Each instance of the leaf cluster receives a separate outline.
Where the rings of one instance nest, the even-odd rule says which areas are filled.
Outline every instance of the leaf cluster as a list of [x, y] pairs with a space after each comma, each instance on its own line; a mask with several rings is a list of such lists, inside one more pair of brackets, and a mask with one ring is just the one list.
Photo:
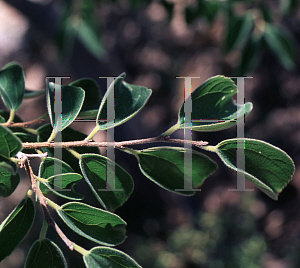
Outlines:
[[[197, 150], [170, 146], [150, 147], [143, 150], [131, 149], [130, 145], [160, 142], [186, 144], [185, 140], [171, 139], [170, 134], [179, 129], [186, 129], [209, 132], [218, 131], [234, 126], [245, 118], [252, 111], [252, 104], [237, 105], [232, 97], [237, 93], [237, 87], [231, 79], [223, 76], [212, 77], [199, 86], [189, 97], [192, 102], [191, 122], [186, 121], [185, 106], [184, 102], [178, 113], [177, 123], [158, 137], [120, 142], [93, 142], [93, 138], [98, 131], [104, 131], [118, 126], [129, 120], [139, 112], [147, 102], [152, 92], [146, 87], [129, 84], [124, 81], [125, 73], [118, 76], [112, 83], [102, 98], [96, 81], [84, 78], [63, 86], [48, 82], [46, 86], [46, 98], [48, 113], [50, 124], [45, 124], [37, 129], [28, 126], [40, 122], [40, 119], [29, 122], [23, 122], [15, 114], [25, 97], [31, 98], [41, 94], [42, 90], [36, 93], [25, 89], [24, 70], [16, 63], [10, 63], [0, 70], [0, 86], [1, 96], [10, 113], [1, 111], [0, 140], [0, 197], [6, 197], [13, 193], [20, 181], [18, 169], [25, 168], [31, 183], [31, 187], [20, 203], [0, 225], [0, 261], [10, 255], [27, 234], [33, 223], [35, 216], [35, 204], [30, 196], [35, 193], [45, 216], [39, 239], [32, 245], [26, 260], [25, 267], [68, 267], [63, 252], [54, 242], [46, 238], [48, 225], [52, 226], [70, 250], [74, 250], [82, 254], [85, 266], [89, 268], [94, 267], [140, 267], [133, 259], [124, 253], [111, 247], [123, 243], [126, 237], [126, 222], [113, 212], [127, 201], [134, 189], [134, 183], [130, 174], [109, 158], [101, 155], [98, 147], [112, 147], [136, 157], [141, 172], [158, 186], [174, 193], [188, 196], [193, 195], [206, 179], [217, 170], [217, 164], [211, 159]], [[216, 153], [226, 166], [241, 173], [261, 190], [273, 199], [277, 199], [278, 195], [291, 179], [295, 169], [293, 162], [289, 156], [279, 148], [265, 142], [253, 139], [233, 139], [225, 140], [214, 146], [202, 141], [190, 141], [188, 145]], [[66, 237], [52, 217], [50, 209], [54, 209], [63, 222], [76, 233], [99, 245], [88, 251]], [[88, 185], [102, 208], [93, 207], [83, 202], [83, 196], [75, 191], [73, 186], [83, 178]], [[95, 118], [95, 127], [88, 136], [69, 127], [75, 119], [86, 118]], [[243, 148], [245, 155], [245, 169], [236, 168], [236, 151]], [[37, 175], [33, 173], [30, 163], [31, 157], [39, 157], [41, 161]], [[65, 204], [59, 205], [49, 198], [51, 192], [68, 200]], [[55, 113], [58, 100], [61, 99], [61, 114]], [[62, 158], [58, 159], [55, 155], [55, 149], [62, 149]], [[111, 96], [114, 101], [114, 108], [110, 107]], [[185, 161], [187, 155], [191, 157], [189, 163]], [[54, 142], [59, 135], [60, 143]], [[188, 179], [190, 183], [190, 188], [186, 187]]]

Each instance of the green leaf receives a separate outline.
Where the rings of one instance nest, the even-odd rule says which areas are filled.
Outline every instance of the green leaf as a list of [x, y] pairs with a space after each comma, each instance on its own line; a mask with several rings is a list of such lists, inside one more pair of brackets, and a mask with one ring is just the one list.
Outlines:
[[[39, 177], [49, 180], [39, 186], [41, 190], [45, 195], [50, 193], [49, 189], [58, 195], [68, 199], [77, 200], [82, 200], [83, 196], [75, 192], [73, 188], [76, 183], [81, 179], [81, 175], [73, 172], [75, 171], [66, 163], [57, 158], [48, 157], [43, 161], [41, 162], [39, 170]], [[55, 174], [55, 165], [61, 166], [61, 174]], [[71, 191], [63, 191], [60, 189], [66, 189]]]
[[116, 268], [142, 268], [136, 261], [129, 256], [123, 252], [112, 248], [102, 247], [95, 247], [90, 250], [88, 254], [83, 256], [83, 259], [85, 264], [87, 268], [109, 267]]
[[66, 163], [59, 159], [54, 158], [50, 157], [46, 157], [44, 161], [41, 162], [39, 169], [39, 177], [41, 177], [47, 179], [58, 174], [55, 173], [55, 165], [58, 166], [58, 165], [61, 166], [61, 174], [70, 173], [74, 173], [74, 170]]
[[5, 104], [7, 108], [14, 111], [18, 110], [23, 100], [25, 88], [25, 79], [24, 72], [22, 68], [19, 64], [15, 63], [9, 63], [2, 68], [0, 72], [0, 91], [1, 97]]
[[252, 32], [254, 28], [254, 20], [253, 16], [252, 11], [250, 12], [246, 12], [244, 16], [236, 18], [234, 15], [228, 18], [229, 22], [228, 21], [227, 35], [225, 41], [225, 48], [227, 52], [227, 53], [235, 49], [242, 49], [246, 43], [249, 39]]
[[252, 103], [249, 102], [244, 105], [237, 105], [231, 97], [237, 93], [237, 87], [231, 79], [223, 76], [216, 76], [207, 80], [195, 90], [192, 93], [192, 117], [191, 115], [192, 124], [185, 123], [185, 119], [184, 104], [180, 107], [178, 123], [179, 128], [188, 128], [192, 127], [192, 130], [199, 131], [218, 131], [229, 128], [236, 125], [237, 121], [242, 120], [252, 111]]
[[33, 98], [41, 95], [45, 93], [45, 89], [37, 90], [29, 90], [25, 89], [24, 97], [25, 99], [29, 98]]
[[205, 16], [209, 23], [213, 23], [214, 20], [219, 11], [220, 10], [222, 9], [220, 1], [203, 1], [201, 7], [202, 5], [203, 10], [202, 11], [203, 16]]
[[86, 238], [97, 243], [109, 246], [114, 246], [122, 243], [126, 238], [125, 234], [125, 230], [126, 222], [124, 221], [118, 216], [112, 213], [81, 203], [75, 202], [71, 202], [63, 205], [56, 211], [63, 220], [73, 231]]
[[98, 113], [98, 109], [102, 99], [102, 96], [99, 85], [97, 84], [95, 80], [87, 78], [83, 78], [78, 80], [77, 80], [69, 84], [70, 86], [81, 87], [85, 92], [85, 99], [82, 107], [80, 112], [78, 116], [81, 117], [96, 117], [97, 113]]
[[5, 123], [5, 121], [4, 117], [0, 116], [0, 123]]
[[177, 147], [156, 147], [134, 152], [139, 162], [139, 167], [144, 175], [162, 188], [178, 194], [187, 195], [194, 195], [196, 191], [177, 191], [180, 189], [184, 189], [184, 175], [189, 173], [184, 170], [184, 155], [186, 151], [192, 153], [192, 185], [194, 189], [202, 185], [205, 179], [217, 170], [217, 164], [205, 155], [193, 150], [192, 151]]
[[14, 175], [10, 174], [12, 173], [2, 168], [0, 168], [0, 197], [7, 197], [12, 194], [18, 185], [20, 181], [20, 177], [18, 173], [17, 173]]
[[236, 72], [238, 75], [242, 76], [248, 73], [254, 69], [256, 68], [256, 67], [259, 63], [260, 62], [262, 53], [261, 38], [260, 38], [253, 37], [249, 39], [242, 52], [241, 60]]
[[26, 259], [25, 266], [25, 268], [41, 268], [45, 267], [50, 268], [65, 268], [67, 267], [67, 263], [60, 248], [53, 242], [46, 238], [44, 239], [35, 241], [35, 242], [30, 249], [30, 250]]
[[[63, 142], [84, 140], [87, 136], [87, 135], [81, 132], [75, 130], [69, 127], [68, 127], [61, 132], [62, 136], [62, 140]], [[78, 159], [76, 158], [69, 152], [66, 149], [62, 149], [62, 160], [67, 163], [71, 166], [73, 170], [72, 172], [80, 173], [81, 171], [78, 163]], [[52, 131], [52, 125], [48, 124], [37, 129], [39, 135], [38, 137], [38, 141], [40, 142], [47, 141], [47, 140], [50, 135]], [[97, 147], [74, 147], [73, 149], [80, 154], [89, 153], [100, 154], [99, 148]], [[42, 150], [47, 151], [49, 156], [54, 156], [54, 149], [47, 148]]]
[[1, 161], [0, 163], [0, 167], [6, 171], [12, 174], [12, 175], [16, 175], [17, 173], [17, 166], [15, 162], [11, 161]]
[[0, 161], [6, 161], [11, 159], [9, 158], [15, 156], [18, 152], [22, 150], [22, 144], [19, 138], [14, 135], [9, 129], [4, 126], [0, 125]]
[[280, 61], [283, 66], [288, 70], [293, 70], [296, 66], [296, 48], [294, 40], [287, 30], [279, 27], [277, 27], [269, 23], [265, 23], [265, 30], [263, 36], [263, 37], [266, 42], [268, 46], [276, 55]]
[[74, 29], [73, 24], [74, 23], [73, 18], [73, 17], [69, 15], [72, 13], [71, 6], [73, 5], [69, 4], [69, 8], [65, 8], [64, 13], [62, 16], [61, 21], [58, 22], [57, 39], [58, 47], [60, 56], [65, 57], [71, 57], [73, 52], [74, 43], [76, 35], [76, 29]]
[[101, 42], [100, 37], [99, 31], [90, 25], [90, 22], [86, 19], [82, 18], [78, 24], [76, 26], [77, 34], [78, 38], [90, 53], [98, 59], [100, 59], [104, 56], [106, 52]]
[[[148, 100], [152, 92], [152, 90], [145, 87], [134, 85], [129, 84], [123, 81], [125, 74], [123, 74], [116, 78], [110, 86], [102, 100], [97, 117], [97, 123], [101, 130], [105, 130], [109, 128], [115, 127], [126, 122], [134, 116], [141, 110]], [[107, 100], [108, 94], [114, 94], [115, 110], [115, 118], [114, 122], [102, 122], [99, 120], [107, 120]]]
[[[75, 173], [67, 173], [65, 174], [61, 174], [53, 176], [47, 179], [47, 182], [43, 182], [44, 185], [53, 192], [59, 196], [69, 199], [74, 200], [81, 200], [84, 198], [83, 196], [78, 194], [74, 191], [73, 187], [78, 181], [82, 179], [82, 175]], [[43, 191], [45, 191], [44, 188]]]
[[71, 124], [75, 119], [78, 115], [80, 111], [84, 101], [85, 93], [83, 89], [78, 87], [70, 86], [61, 86], [62, 100], [61, 129], [58, 129], [58, 122], [55, 122], [54, 101], [54, 90], [55, 84], [50, 82], [47, 88], [47, 106], [51, 124], [55, 132], [61, 131]]
[[0, 226], [0, 262], [6, 257], [11, 254], [13, 250], [17, 247], [27, 234], [31, 228], [35, 215], [35, 208], [34, 203], [31, 198], [24, 198], [19, 204], [12, 212], [2, 223]]
[[[246, 178], [253, 182], [256, 186], [270, 197], [276, 200], [278, 199], [278, 195], [291, 179], [293, 174], [294, 174], [295, 168], [293, 161], [284, 151], [268, 143], [259, 140], [251, 139], [229, 139], [221, 142], [213, 149], [225, 164], [226, 166], [239, 172], [244, 173]], [[236, 152], [237, 148], [243, 148], [245, 156], [245, 170], [237, 169], [236, 164]]]
[[[124, 203], [129, 197], [133, 191], [134, 185], [132, 178], [123, 168], [106, 157], [100, 155], [92, 154], [83, 154], [79, 162], [82, 172], [87, 183], [90, 187], [96, 197], [104, 209], [108, 210], [113, 211], [124, 204]], [[106, 189], [107, 181], [106, 182], [107, 172], [113, 178], [112, 167], [115, 164], [115, 171], [114, 186], [112, 185], [107, 189], [112, 189], [111, 191], [102, 191]], [[117, 190], [122, 188], [122, 192]], [[117, 189], [114, 191], [113, 189]]]

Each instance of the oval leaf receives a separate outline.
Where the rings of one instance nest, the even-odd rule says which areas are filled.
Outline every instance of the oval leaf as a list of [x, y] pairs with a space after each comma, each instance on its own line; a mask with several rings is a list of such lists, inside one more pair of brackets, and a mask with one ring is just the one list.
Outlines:
[[7, 128], [1, 125], [0, 126], [0, 161], [6, 161], [11, 159], [9, 158], [15, 156], [18, 152], [22, 150], [22, 144], [19, 138], [15, 135]]
[[126, 237], [125, 234], [125, 230], [126, 222], [124, 221], [118, 216], [114, 214], [91, 206], [82, 203], [74, 202], [63, 204], [57, 211], [58, 214], [71, 229], [80, 235], [94, 242], [109, 246], [113, 246], [123, 243]]
[[[86, 181], [90, 187], [96, 197], [102, 206], [107, 210], [113, 211], [124, 204], [124, 203], [129, 197], [133, 191], [134, 185], [132, 178], [123, 168], [106, 157], [100, 155], [92, 154], [83, 154], [79, 162], [82, 172]], [[115, 164], [115, 175], [113, 183], [115, 184], [109, 187], [111, 188], [107, 188], [107, 181], [106, 178], [108, 173], [113, 178], [112, 168]], [[113, 189], [110, 191], [105, 191], [106, 189]]]
[[[49, 189], [58, 195], [68, 199], [77, 200], [82, 200], [83, 196], [75, 192], [73, 188], [76, 183], [81, 179], [81, 175], [74, 173], [74, 170], [66, 163], [61, 160], [52, 157], [48, 157], [43, 161], [41, 163], [39, 169], [39, 177], [47, 179], [47, 182], [40, 184], [40, 189], [45, 195], [50, 193]], [[56, 174], [55, 166], [59, 166], [62, 168], [57, 168], [62, 174]]]
[[18, 173], [17, 173], [14, 175], [10, 174], [12, 173], [2, 168], [0, 168], [0, 197], [7, 197], [12, 194], [18, 185], [20, 181], [20, 177]]
[[244, 115], [246, 116], [252, 111], [252, 103], [249, 102], [244, 105], [237, 105], [231, 97], [237, 93], [237, 87], [231, 79], [223, 76], [216, 76], [207, 80], [194, 91], [192, 93], [192, 124], [185, 123], [185, 119], [184, 104], [180, 107], [178, 123], [179, 128], [188, 128], [192, 127], [192, 130], [201, 131], [218, 131], [229, 128], [232, 126], [236, 125], [237, 121], [244, 119]]
[[36, 241], [31, 247], [25, 262], [25, 268], [41, 268], [45, 267], [50, 268], [65, 268], [67, 267], [67, 263], [60, 248], [53, 242], [46, 238], [46, 239]]
[[1, 69], [0, 74], [0, 93], [5, 105], [9, 109], [14, 111], [18, 110], [23, 100], [25, 89], [25, 79], [24, 72], [22, 68], [19, 64], [15, 63], [9, 63]]
[[11, 254], [13, 250], [17, 247], [27, 234], [31, 228], [35, 215], [35, 208], [34, 203], [31, 198], [24, 198], [19, 204], [12, 212], [2, 223], [0, 226], [0, 262], [6, 257]]
[[[259, 140], [251, 139], [228, 139], [230, 140], [225, 140], [220, 143], [213, 149], [219, 156], [224, 163], [230, 168], [242, 173], [262, 191], [272, 198], [276, 200], [278, 199], [278, 195], [291, 179], [293, 174], [294, 174], [295, 168], [293, 161], [284, 151], [268, 143]], [[237, 148], [243, 148], [245, 156], [245, 170], [236, 169], [236, 152]]]
[[99, 85], [97, 84], [95, 80], [88, 78], [82, 78], [71, 83], [68, 85], [82, 88], [85, 92], [85, 99], [82, 107], [80, 112], [78, 116], [81, 117], [87, 117], [85, 116], [91, 117], [96, 116], [98, 112], [98, 109], [102, 99], [102, 96]]
[[47, 88], [47, 104], [48, 112], [53, 129], [57, 132], [61, 131], [71, 124], [76, 118], [80, 111], [84, 101], [85, 93], [83, 89], [78, 87], [70, 86], [61, 86], [62, 98], [62, 111], [61, 118], [59, 115], [58, 120], [61, 120], [61, 129], [58, 129], [58, 123], [55, 122], [54, 99], [55, 84], [50, 82]]
[[92, 249], [91, 249], [88, 254], [83, 256], [83, 259], [85, 264], [87, 268], [109, 267], [116, 268], [142, 268], [136, 261], [129, 256], [123, 252], [112, 248], [102, 247], [96, 247]]
[[[129, 84], [123, 81], [125, 74], [123, 74], [116, 78], [110, 86], [102, 100], [97, 117], [97, 123], [101, 130], [105, 130], [109, 128], [115, 127], [126, 122], [134, 116], [141, 110], [148, 100], [152, 92], [152, 90], [145, 87], [134, 85]], [[107, 99], [109, 94], [114, 94], [115, 111], [115, 115], [114, 122], [107, 122]]]
[[[43, 182], [44, 185], [53, 192], [59, 196], [69, 199], [74, 200], [81, 200], [84, 198], [83, 196], [78, 194], [74, 191], [73, 187], [78, 181], [82, 179], [82, 175], [75, 173], [67, 173], [65, 174], [61, 174], [53, 176], [48, 178], [46, 182]], [[46, 189], [43, 189], [43, 191], [49, 193]]]
[[185, 150], [184, 148], [174, 147], [155, 147], [135, 152], [136, 156], [139, 162], [139, 166], [143, 174], [148, 178], [163, 188], [175, 193], [185, 195], [194, 195], [196, 191], [177, 191], [180, 189], [184, 189], [184, 177], [185, 173], [188, 174], [188, 171], [184, 171], [184, 156], [185, 152], [192, 153], [192, 185], [194, 189], [201, 186], [205, 179], [217, 170], [217, 164], [206, 156], [196, 151]]
[[57, 175], [59, 175], [55, 173], [55, 166], [61, 166], [61, 174], [68, 173], [74, 173], [74, 170], [66, 163], [59, 159], [50, 157], [46, 157], [44, 161], [41, 162], [39, 169], [39, 177], [41, 177], [47, 179], [50, 177]]

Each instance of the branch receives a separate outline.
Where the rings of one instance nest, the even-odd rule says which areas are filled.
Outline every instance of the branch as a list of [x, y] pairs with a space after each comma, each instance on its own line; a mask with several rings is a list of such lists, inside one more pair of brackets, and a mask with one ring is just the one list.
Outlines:
[[179, 139], [171, 139], [168, 137], [159, 136], [157, 137], [142, 139], [133, 140], [118, 142], [96, 142], [84, 140], [80, 141], [64, 142], [58, 143], [50, 142], [22, 143], [23, 149], [29, 149], [52, 148], [64, 148], [81, 147], [85, 146], [86, 147], [108, 147], [123, 148], [127, 146], [134, 145], [151, 143], [160, 142], [165, 142], [181, 144], [190, 144], [197, 147], [201, 148], [203, 146], [209, 143], [205, 141], [187, 141]]
[[71, 250], [73, 250], [73, 244], [65, 235], [61, 230], [53, 219], [49, 212], [47, 205], [47, 201], [45, 197], [40, 189], [37, 184], [35, 176], [30, 165], [29, 159], [25, 156], [23, 156], [24, 166], [27, 173], [31, 181], [33, 191], [37, 193], [38, 199], [43, 211], [45, 219], [49, 225], [53, 225], [58, 234], [69, 248]]
[[8, 127], [22, 127], [20, 128], [28, 127], [30, 125], [38, 124], [43, 122], [46, 120], [38, 118], [30, 121], [17, 123], [11, 122], [2, 123], [1, 125]]

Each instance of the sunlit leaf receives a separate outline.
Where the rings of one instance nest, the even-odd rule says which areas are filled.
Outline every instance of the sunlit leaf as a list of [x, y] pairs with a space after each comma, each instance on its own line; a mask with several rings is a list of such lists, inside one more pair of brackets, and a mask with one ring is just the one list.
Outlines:
[[[115, 127], [127, 121], [137, 114], [141, 110], [148, 100], [152, 92], [151, 90], [145, 87], [134, 85], [129, 84], [123, 81], [125, 74], [123, 74], [115, 79], [113, 83], [111, 84], [102, 100], [97, 117], [97, 123], [100, 127], [101, 130], [105, 130], [109, 128]], [[107, 102], [108, 94], [114, 94], [115, 116], [113, 121], [107, 122]]]
[[[83, 174], [86, 181], [90, 187], [96, 197], [103, 207], [108, 210], [113, 211], [124, 204], [124, 203], [129, 197], [133, 191], [134, 186], [133, 181], [130, 175], [121, 167], [106, 157], [100, 155], [92, 154], [83, 154], [81, 159], [79, 163]], [[110, 176], [113, 181], [109, 182], [107, 180], [107, 176]], [[107, 188], [107, 183], [115, 184]], [[112, 168], [114, 164], [115, 174], [113, 174]], [[111, 189], [111, 191], [105, 191], [105, 189]]]
[[[85, 93], [83, 89], [78, 87], [70, 86], [61, 86], [62, 98], [61, 97], [62, 108], [62, 112], [61, 116], [58, 116], [57, 120], [61, 121], [61, 129], [58, 129], [58, 122], [59, 121], [55, 122], [55, 112], [54, 101], [55, 83], [49, 82], [47, 89], [47, 104], [48, 112], [53, 129], [57, 132], [61, 131], [71, 124], [80, 112], [82, 106], [84, 101]], [[57, 96], [58, 100], [61, 96]]]
[[206, 156], [196, 151], [177, 147], [154, 147], [143, 150], [134, 152], [138, 160], [140, 169], [145, 176], [163, 188], [178, 194], [187, 195], [191, 195], [195, 194], [195, 191], [180, 191], [180, 189], [184, 189], [184, 180], [185, 174], [189, 174], [188, 170], [184, 171], [184, 161], [185, 153], [192, 153], [192, 168], [191, 172], [192, 178], [192, 185], [193, 189], [197, 188], [202, 185], [205, 179], [217, 170], [217, 164]]
[[[239, 172], [244, 173], [246, 178], [253, 182], [257, 187], [273, 199], [277, 199], [279, 194], [291, 179], [293, 174], [294, 174], [295, 168], [293, 161], [284, 151], [268, 143], [259, 140], [251, 139], [229, 139], [221, 142], [216, 146], [211, 149], [217, 153], [226, 166]], [[245, 170], [238, 169], [236, 166], [237, 149], [239, 148], [244, 151], [245, 157]], [[211, 146], [205, 146], [206, 148]]]
[[237, 93], [237, 87], [231, 79], [223, 76], [215, 76], [205, 81], [205, 82], [192, 92], [192, 113], [191, 117], [192, 121], [191, 123], [185, 122], [185, 116], [184, 105], [183, 103], [180, 109], [178, 122], [179, 128], [191, 128], [196, 131], [217, 131], [229, 128], [237, 124], [238, 120], [244, 120], [244, 116], [246, 116], [252, 111], [252, 103], [249, 102], [244, 105], [237, 105], [231, 97]]
[[142, 268], [138, 263], [129, 256], [123, 252], [112, 248], [102, 247], [95, 247], [90, 250], [88, 254], [83, 256], [83, 260], [87, 268], [109, 267], [114, 268]]
[[81, 203], [75, 202], [70, 202], [72, 203], [67, 203], [61, 206], [61, 208], [56, 211], [66, 224], [74, 231], [80, 235], [94, 242], [109, 246], [112, 246], [120, 244], [126, 239], [125, 230], [126, 222], [124, 221], [118, 216], [112, 213]]

